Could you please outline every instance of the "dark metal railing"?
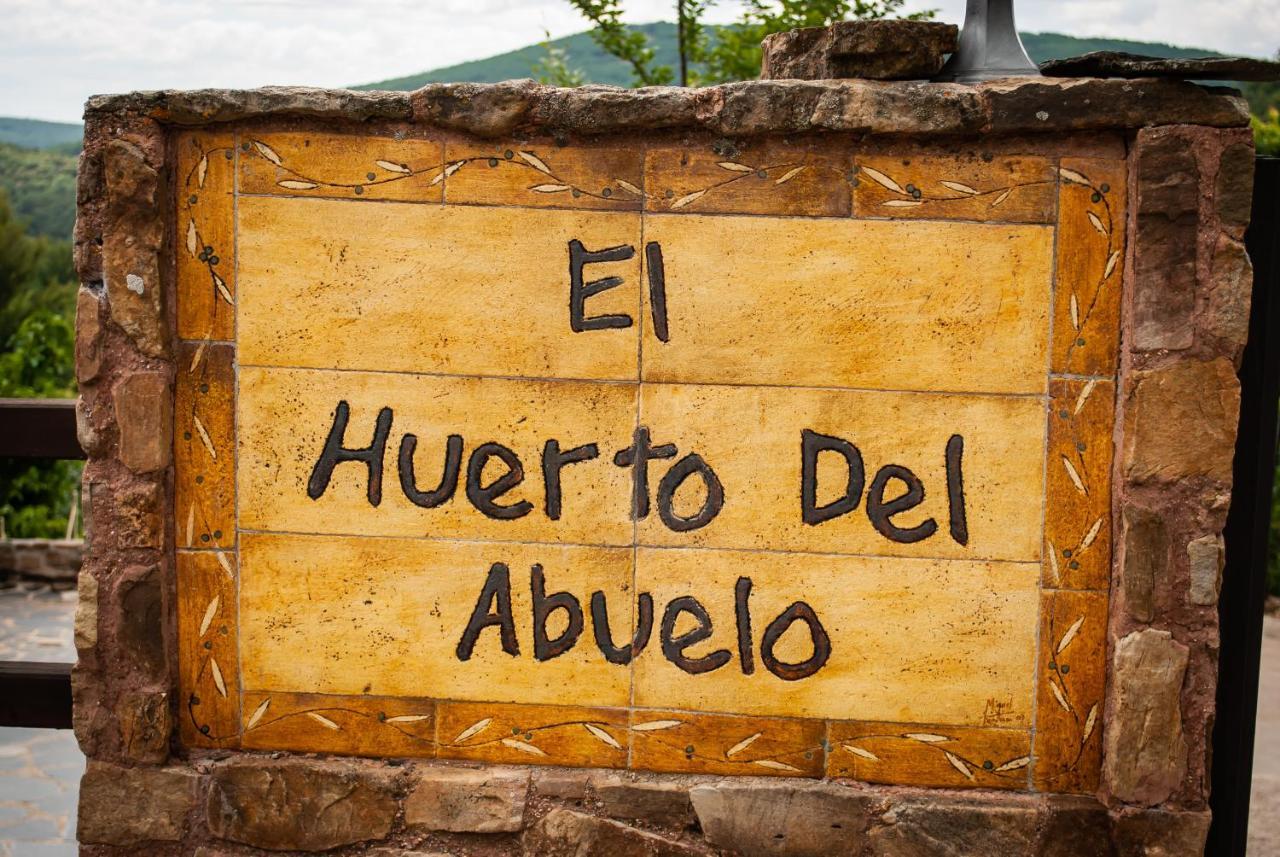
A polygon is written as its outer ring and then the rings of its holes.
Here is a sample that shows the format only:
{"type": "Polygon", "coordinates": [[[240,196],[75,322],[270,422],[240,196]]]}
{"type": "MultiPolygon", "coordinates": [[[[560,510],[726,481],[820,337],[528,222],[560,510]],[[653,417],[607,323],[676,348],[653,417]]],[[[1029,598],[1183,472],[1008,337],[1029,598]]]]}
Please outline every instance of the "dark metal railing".
{"type": "Polygon", "coordinates": [[[1280,396],[1280,158],[1257,158],[1251,223],[1245,241],[1254,269],[1249,337],[1239,373],[1242,387],[1240,422],[1234,464],[1232,500],[1225,530],[1225,567],[1219,605],[1220,627],[1219,677],[1213,744],[1210,805],[1213,815],[1206,855],[1246,855],[1266,578],[1268,539],[1277,448],[1277,413],[1280,396]]]}
{"type": "MultiPolygon", "coordinates": [[[[72,728],[71,664],[16,661],[0,661],[0,726],[43,728],[72,728]]],[[[0,399],[0,458],[84,459],[85,455],[76,438],[75,399],[0,399]]]]}

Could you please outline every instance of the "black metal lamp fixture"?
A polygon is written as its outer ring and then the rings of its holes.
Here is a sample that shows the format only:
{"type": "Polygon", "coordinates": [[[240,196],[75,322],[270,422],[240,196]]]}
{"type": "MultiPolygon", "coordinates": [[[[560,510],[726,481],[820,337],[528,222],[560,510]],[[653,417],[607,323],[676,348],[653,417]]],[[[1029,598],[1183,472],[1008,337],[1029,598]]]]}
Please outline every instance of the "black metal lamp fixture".
{"type": "Polygon", "coordinates": [[[1013,0],[967,0],[965,22],[959,37],[957,50],[949,59],[934,80],[970,84],[999,78],[1019,76],[1039,76],[1040,72],[1037,66],[1028,56],[1015,27],[1013,5],[1013,0]]]}

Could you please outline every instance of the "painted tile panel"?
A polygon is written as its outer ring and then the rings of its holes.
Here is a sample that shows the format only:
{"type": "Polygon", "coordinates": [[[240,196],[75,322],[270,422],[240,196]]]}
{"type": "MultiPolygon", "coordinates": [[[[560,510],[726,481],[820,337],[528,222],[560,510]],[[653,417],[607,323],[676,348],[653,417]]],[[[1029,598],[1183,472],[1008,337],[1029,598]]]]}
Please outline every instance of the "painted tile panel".
{"type": "Polygon", "coordinates": [[[1043,493],[1044,403],[1037,397],[1001,397],[784,388],[645,384],[641,390],[641,424],[650,427],[654,444],[675,444],[677,457],[696,454],[712,471],[723,492],[723,504],[706,525],[678,531],[661,514],[668,505],[676,518],[695,519],[713,495],[696,472],[677,482],[674,463],[654,462],[651,479],[657,484],[655,510],[638,523],[641,544],[1028,561],[1040,559],[1041,503],[1026,501],[1043,493]],[[662,479],[675,488],[665,503],[662,479]]]}
{"type": "Polygon", "coordinates": [[[478,375],[626,380],[637,377],[640,214],[386,203],[370,206],[343,201],[278,198],[239,199],[240,273],[243,294],[239,352],[242,364],[478,375]],[[575,242],[583,291],[601,280],[621,280],[583,298],[577,331],[571,306],[571,242],[575,242]],[[617,322],[593,321],[616,316],[617,322]]]}
{"type": "Polygon", "coordinates": [[[419,202],[441,202],[446,170],[442,143],[429,138],[409,137],[398,138],[313,132],[294,132],[259,135],[247,132],[240,135],[240,193],[364,200],[395,200],[419,202]]]}
{"type": "Polygon", "coordinates": [[[629,444],[635,427],[636,385],[598,384],[243,367],[240,372],[239,427],[240,526],[248,530],[629,545],[634,532],[630,516],[631,481],[627,470],[612,463],[612,455],[629,444]],[[338,448],[371,449],[362,460],[339,460],[338,448]],[[564,462],[544,471],[543,458],[564,462]]]}
{"type": "Polygon", "coordinates": [[[647,288],[642,358],[644,380],[972,392],[1043,393],[1054,236],[1049,227],[993,224],[655,215],[645,218],[645,247],[660,246],[664,288],[657,303],[647,288]],[[661,334],[653,307],[665,305],[665,339],[661,334]]]}
{"type": "Polygon", "coordinates": [[[1063,159],[1060,169],[1059,216],[1054,313],[1053,371],[1087,375],[1114,376],[1117,366],[1120,302],[1124,270],[1126,215],[1126,175],[1123,161],[1102,159],[1063,159]]]}
{"type": "Polygon", "coordinates": [[[994,156],[877,155],[860,154],[855,157],[854,175],[858,183],[854,195],[856,216],[903,219],[935,219],[1040,223],[1052,223],[1056,205],[1057,175],[1052,163],[1044,157],[994,156]]]}
{"type": "Polygon", "coordinates": [[[177,202],[174,228],[178,244],[175,250],[177,286],[177,328],[179,338],[229,340],[235,333],[236,272],[235,267],[235,136],[230,132],[201,131],[181,132],[175,142],[177,164],[175,179],[177,202]]]}
{"type": "Polygon", "coordinates": [[[743,141],[720,140],[709,146],[664,146],[650,149],[646,157],[646,210],[653,212],[677,212],[689,214],[723,213],[841,217],[850,214],[850,187],[846,161],[837,145],[830,143],[787,144],[777,140],[743,141]]]}
{"type": "Polygon", "coordinates": [[[519,144],[507,142],[449,142],[445,148],[447,162],[446,197],[449,204],[501,205],[609,210],[639,210],[643,204],[643,149],[639,146],[580,143],[563,147],[550,140],[536,140],[519,144]]]}
{"type": "Polygon", "coordinates": [[[625,706],[629,700],[629,669],[605,659],[595,644],[590,598],[598,590],[611,628],[620,640],[630,634],[632,550],[432,540],[242,535],[241,636],[245,687],[313,693],[467,700],[471,699],[548,704],[563,701],[568,687],[579,705],[625,706]],[[556,607],[572,598],[575,607],[556,607]]]}
{"type": "Polygon", "coordinates": [[[637,554],[636,592],[652,594],[656,640],[635,660],[634,701],[636,706],[758,715],[980,725],[993,705],[1000,705],[1009,726],[1029,726],[1033,704],[1035,628],[1038,606],[1037,565],[1026,563],[984,563],[822,555],[641,548],[637,554]]]}

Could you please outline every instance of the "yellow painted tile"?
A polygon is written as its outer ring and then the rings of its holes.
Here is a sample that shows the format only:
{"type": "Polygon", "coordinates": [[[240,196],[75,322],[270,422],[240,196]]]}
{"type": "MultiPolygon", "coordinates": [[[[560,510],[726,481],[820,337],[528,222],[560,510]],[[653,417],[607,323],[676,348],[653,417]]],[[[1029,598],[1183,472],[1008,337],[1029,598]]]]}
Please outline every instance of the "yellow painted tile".
{"type": "MultiPolygon", "coordinates": [[[[797,389],[645,384],[641,393],[641,422],[651,428],[653,443],[674,443],[680,456],[696,452],[714,471],[723,489],[723,508],[703,527],[677,533],[663,518],[655,497],[671,467],[670,459],[650,464],[653,508],[638,526],[641,544],[1030,561],[1040,559],[1045,409],[1040,398],[797,389]],[[857,497],[857,508],[818,523],[805,523],[802,507],[803,429],[852,443],[854,466],[838,451],[817,453],[814,507],[826,507],[846,496],[857,497]],[[924,496],[918,506],[890,515],[887,522],[908,535],[873,525],[869,496],[874,496],[877,510],[908,491],[905,479],[914,475],[924,496]],[[952,471],[963,485],[964,532],[952,532],[961,516],[952,512],[947,471],[948,447],[956,434],[964,440],[960,466],[952,471]],[[850,491],[850,472],[857,473],[856,456],[862,457],[861,492],[850,491]],[[884,470],[893,464],[911,471],[884,470]]],[[[676,489],[668,506],[680,517],[694,517],[711,496],[696,473],[676,489]]]]}
{"type": "Polygon", "coordinates": [[[831,723],[828,776],[849,777],[869,782],[930,787],[1026,790],[1030,760],[1030,733],[1024,730],[890,723],[831,723]]]}
{"type": "Polygon", "coordinates": [[[445,168],[442,143],[426,138],[402,138],[308,132],[289,132],[260,135],[245,133],[240,136],[240,193],[337,198],[437,202],[441,200],[445,168]]]}
{"type": "Polygon", "coordinates": [[[445,144],[449,175],[445,181],[447,203],[505,205],[613,210],[639,210],[644,202],[642,193],[643,149],[639,144],[588,143],[560,146],[549,140],[542,139],[519,144],[512,142],[461,142],[445,144]]]}
{"type": "Polygon", "coordinates": [[[909,155],[860,155],[855,158],[857,185],[854,195],[856,216],[907,219],[937,219],[1045,223],[1051,222],[1055,211],[1056,177],[1052,164],[1042,157],[996,156],[988,158],[976,155],[950,157],[909,155]]]}
{"type": "Polygon", "coordinates": [[[1112,557],[1111,482],[1113,452],[1115,387],[1109,380],[1054,379],[1051,384],[1048,442],[1044,585],[1052,588],[1106,590],[1110,585],[1112,557]]]}
{"type": "Polygon", "coordinates": [[[242,709],[244,724],[242,746],[249,749],[286,750],[378,757],[395,756],[430,757],[435,755],[435,705],[433,701],[362,695],[335,696],[278,692],[245,691],[242,709]]]}
{"type": "MultiPolygon", "coordinates": [[[[604,593],[611,626],[619,639],[630,632],[632,550],[466,542],[246,534],[242,536],[241,635],[245,686],[263,691],[556,703],[571,692],[577,704],[619,706],[628,704],[628,667],[606,661],[594,644],[589,597],[598,590],[604,593]],[[536,661],[532,611],[533,565],[541,565],[546,594],[567,591],[577,598],[584,613],[581,635],[570,649],[536,661]],[[479,616],[502,613],[499,605],[509,592],[515,655],[504,649],[503,630],[498,623],[481,627],[465,660],[458,648],[489,580],[501,595],[483,598],[479,616]],[[501,571],[491,575],[495,564],[506,565],[505,586],[501,571]]],[[[546,620],[548,640],[558,639],[571,624],[564,609],[556,609],[546,620]]]]}
{"type": "Polygon", "coordinates": [[[613,464],[612,453],[630,443],[636,418],[636,385],[600,384],[254,368],[240,370],[238,407],[240,527],[252,530],[446,538],[467,538],[624,545],[632,543],[630,472],[613,464]],[[370,502],[370,467],[363,461],[336,462],[327,483],[313,485],[313,476],[343,401],[348,403],[344,445],[353,449],[371,445],[382,408],[390,409],[376,506],[370,502]],[[563,451],[596,443],[599,456],[560,469],[561,517],[553,519],[542,464],[548,441],[558,441],[563,451]],[[484,514],[467,490],[514,479],[513,471],[481,446],[500,443],[515,455],[522,479],[508,491],[488,499],[505,510],[484,514]],[[453,487],[450,497],[410,501],[404,481],[425,494],[442,485],[453,487]],[[445,480],[450,435],[460,437],[453,480],[445,480]],[[412,449],[412,478],[401,464],[402,450],[412,449]],[[470,477],[474,460],[479,479],[470,477]],[[405,436],[417,438],[408,448],[405,436]]]}
{"type": "Polygon", "coordinates": [[[1126,175],[1123,161],[1100,159],[1063,159],[1060,170],[1059,227],[1057,254],[1058,271],[1054,305],[1053,369],[1057,372],[1095,375],[1114,375],[1116,369],[1121,294],[1124,271],[1126,208],[1126,175]]]}
{"type": "Polygon", "coordinates": [[[174,448],[174,520],[177,545],[190,549],[226,549],[235,545],[235,449],[234,404],[235,388],[233,347],[223,344],[182,342],[177,347],[174,448]]]}
{"type": "Polygon", "coordinates": [[[632,768],[667,772],[762,776],[821,777],[823,771],[826,724],[823,720],[749,717],[647,709],[632,711],[632,768]]]}
{"type": "Polygon", "coordinates": [[[627,713],[625,709],[591,708],[576,706],[447,701],[439,703],[439,757],[503,764],[569,765],[582,767],[621,768],[627,764],[627,713]]]}
{"type": "Polygon", "coordinates": [[[178,245],[175,249],[177,285],[177,328],[179,338],[227,340],[234,335],[236,288],[235,258],[234,139],[233,133],[201,131],[182,132],[176,138],[177,168],[175,179],[177,202],[175,229],[178,245]]]}
{"type": "Polygon", "coordinates": [[[1050,227],[959,223],[711,217],[662,215],[645,218],[645,243],[661,246],[668,338],[661,342],[650,300],[646,305],[642,373],[647,380],[776,384],[974,392],[1040,392],[1044,391],[1053,239],[1050,227]]]}
{"type": "Polygon", "coordinates": [[[180,551],[176,554],[177,576],[177,659],[181,699],[177,716],[183,743],[188,746],[236,747],[240,736],[240,672],[237,646],[238,628],[235,568],[235,553],[204,551],[196,552],[180,551]]]}
{"type": "Polygon", "coordinates": [[[1045,591],[1042,596],[1038,687],[1033,782],[1039,791],[1091,794],[1096,791],[1101,770],[1103,713],[1106,684],[1107,592],[1045,591]]]}
{"type": "Polygon", "coordinates": [[[537,377],[632,379],[636,378],[640,257],[640,214],[398,204],[362,205],[344,201],[243,197],[239,203],[241,306],[239,345],[242,364],[537,377]],[[592,252],[617,247],[635,248],[630,259],[588,262],[582,267],[584,283],[619,276],[621,284],[584,299],[583,317],[627,316],[631,327],[573,331],[570,307],[570,241],[592,252]]]}
{"type": "MultiPolygon", "coordinates": [[[[655,638],[634,663],[634,699],[636,706],[760,715],[979,725],[995,700],[1012,726],[1029,726],[1033,701],[1038,571],[1035,564],[987,563],[641,548],[637,560],[636,591],[651,593],[655,607],[655,638]],[[695,598],[708,614],[712,634],[675,653],[692,659],[693,674],[677,665],[662,648],[660,631],[674,598],[695,598]],[[739,648],[739,622],[735,619],[740,577],[749,579],[750,644],[753,672],[746,674],[739,648]],[[804,618],[787,625],[788,609],[801,602],[809,606],[828,640],[829,656],[804,618]],[[777,642],[766,648],[766,636],[777,642]]],[[[694,615],[682,609],[671,616],[669,639],[693,633],[701,625],[694,615]]]]}
{"type": "Polygon", "coordinates": [[[801,146],[779,140],[733,141],[720,140],[715,145],[658,147],[646,154],[646,209],[653,212],[773,214],[780,215],[847,216],[850,211],[850,186],[847,178],[848,158],[839,143],[811,143],[801,146]]]}

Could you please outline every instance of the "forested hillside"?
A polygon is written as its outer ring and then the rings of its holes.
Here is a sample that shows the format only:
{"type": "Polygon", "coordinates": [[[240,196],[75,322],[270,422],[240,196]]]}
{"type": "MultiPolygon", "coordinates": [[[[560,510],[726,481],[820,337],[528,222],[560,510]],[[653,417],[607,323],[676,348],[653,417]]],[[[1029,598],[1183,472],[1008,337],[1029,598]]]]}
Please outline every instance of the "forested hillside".
{"type": "Polygon", "coordinates": [[[0,188],[5,192],[17,217],[27,222],[29,233],[63,239],[69,238],[74,223],[76,156],[57,150],[28,149],[0,142],[0,188]]]}
{"type": "Polygon", "coordinates": [[[26,148],[55,148],[73,153],[79,151],[82,134],[82,126],[78,123],[49,122],[40,120],[0,117],[0,142],[10,143],[26,148]]]}

